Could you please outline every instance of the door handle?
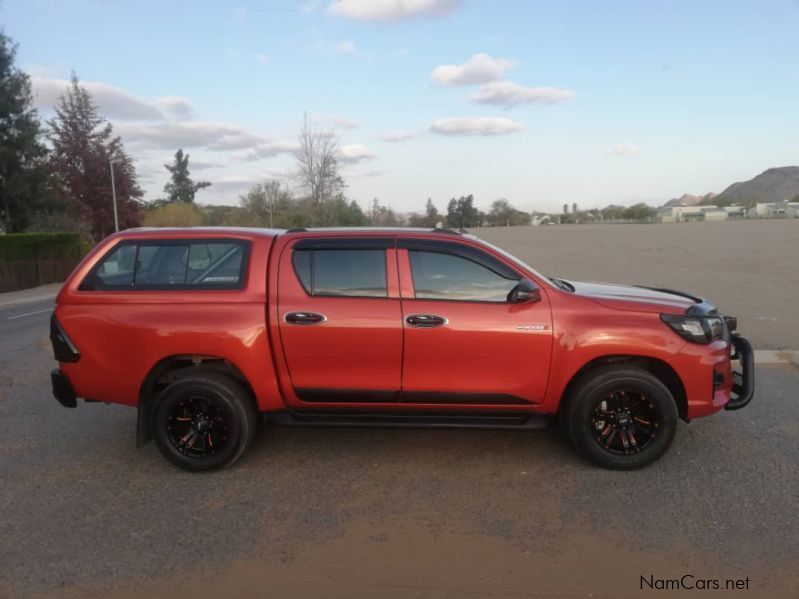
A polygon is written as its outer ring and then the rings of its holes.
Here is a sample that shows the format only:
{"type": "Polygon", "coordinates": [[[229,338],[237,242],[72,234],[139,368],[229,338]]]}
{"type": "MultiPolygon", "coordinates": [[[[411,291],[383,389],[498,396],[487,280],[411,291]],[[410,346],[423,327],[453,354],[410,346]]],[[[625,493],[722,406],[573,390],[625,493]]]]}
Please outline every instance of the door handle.
{"type": "Polygon", "coordinates": [[[290,312],[285,314],[284,319],[286,323],[301,325],[309,325],[324,322],[327,320],[326,315],[310,312],[290,312]]]}
{"type": "Polygon", "coordinates": [[[449,322],[445,317],[432,314],[413,314],[406,316],[405,321],[408,325],[418,328],[432,328],[445,325],[449,322]]]}

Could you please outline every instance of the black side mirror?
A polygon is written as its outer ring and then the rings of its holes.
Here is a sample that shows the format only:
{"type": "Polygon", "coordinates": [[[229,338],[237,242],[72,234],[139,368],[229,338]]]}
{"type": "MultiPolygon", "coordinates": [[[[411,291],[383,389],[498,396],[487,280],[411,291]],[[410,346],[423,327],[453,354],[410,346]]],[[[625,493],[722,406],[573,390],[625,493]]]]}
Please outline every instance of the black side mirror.
{"type": "Polygon", "coordinates": [[[536,302],[541,300],[540,289],[535,283],[527,279],[523,279],[508,293],[507,302],[512,303],[536,302]]]}

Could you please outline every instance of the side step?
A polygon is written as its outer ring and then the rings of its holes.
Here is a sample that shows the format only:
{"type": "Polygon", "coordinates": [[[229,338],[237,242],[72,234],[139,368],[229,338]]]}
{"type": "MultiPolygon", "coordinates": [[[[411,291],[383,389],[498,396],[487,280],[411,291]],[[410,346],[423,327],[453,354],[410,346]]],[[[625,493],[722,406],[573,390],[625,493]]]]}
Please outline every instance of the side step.
{"type": "Polygon", "coordinates": [[[467,429],[520,429],[529,430],[549,427],[550,418],[544,415],[514,412],[427,412],[395,411],[319,410],[317,411],[279,411],[266,414],[266,421],[282,426],[307,427],[380,427],[403,428],[444,428],[467,429]]]}

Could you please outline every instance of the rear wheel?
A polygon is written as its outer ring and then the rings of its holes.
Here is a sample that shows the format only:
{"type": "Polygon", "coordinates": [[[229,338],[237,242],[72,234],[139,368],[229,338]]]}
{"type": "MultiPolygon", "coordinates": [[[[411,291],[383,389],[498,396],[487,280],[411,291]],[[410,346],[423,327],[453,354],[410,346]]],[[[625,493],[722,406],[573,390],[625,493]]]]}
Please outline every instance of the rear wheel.
{"type": "Polygon", "coordinates": [[[592,461],[604,467],[616,469],[634,469],[648,465],[662,456],[672,443],[677,427],[678,413],[675,401],[667,387],[653,375],[642,369],[626,365],[603,367],[594,371],[574,389],[567,401],[563,415],[570,438],[577,449],[592,461]]]}
{"type": "Polygon", "coordinates": [[[252,400],[241,384],[224,375],[208,372],[191,373],[170,385],[163,391],[157,400],[154,414],[153,431],[156,443],[163,456],[178,467],[190,471],[205,471],[230,466],[241,456],[253,439],[257,424],[256,410],[252,400]]]}

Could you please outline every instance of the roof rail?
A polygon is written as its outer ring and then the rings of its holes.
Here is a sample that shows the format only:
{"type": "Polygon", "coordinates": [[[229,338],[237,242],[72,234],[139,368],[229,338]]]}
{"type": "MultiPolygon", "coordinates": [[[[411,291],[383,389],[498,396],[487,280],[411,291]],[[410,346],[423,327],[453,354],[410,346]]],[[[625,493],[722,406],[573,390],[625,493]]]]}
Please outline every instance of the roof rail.
{"type": "Polygon", "coordinates": [[[450,234],[457,235],[461,235],[467,231],[462,229],[458,230],[446,227],[434,227],[431,232],[450,234]]]}
{"type": "Polygon", "coordinates": [[[289,229],[284,232],[286,233],[290,233],[307,232],[307,229],[304,227],[295,227],[289,229]]]}

